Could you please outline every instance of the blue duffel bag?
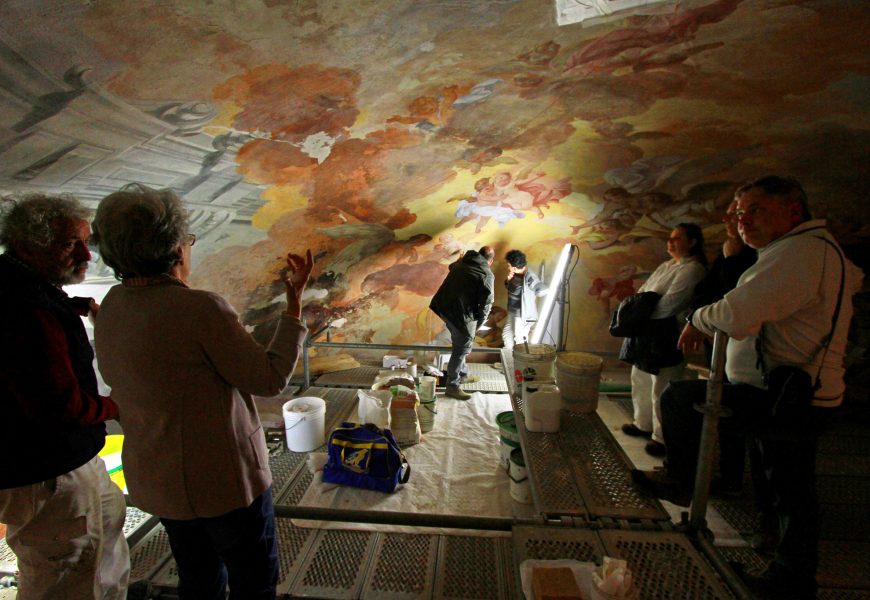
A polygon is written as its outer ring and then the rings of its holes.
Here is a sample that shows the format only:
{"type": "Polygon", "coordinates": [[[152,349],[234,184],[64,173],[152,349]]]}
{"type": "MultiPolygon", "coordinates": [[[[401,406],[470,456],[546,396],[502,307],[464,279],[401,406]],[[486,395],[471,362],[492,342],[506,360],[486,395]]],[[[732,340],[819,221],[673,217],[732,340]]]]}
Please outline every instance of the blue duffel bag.
{"type": "Polygon", "coordinates": [[[398,485],[406,483],[410,476],[410,466],[389,429],[382,430],[372,423],[361,425],[345,422],[331,433],[328,442],[328,459],[322,473],[322,480],[326,482],[391,493],[395,491],[398,485]]]}

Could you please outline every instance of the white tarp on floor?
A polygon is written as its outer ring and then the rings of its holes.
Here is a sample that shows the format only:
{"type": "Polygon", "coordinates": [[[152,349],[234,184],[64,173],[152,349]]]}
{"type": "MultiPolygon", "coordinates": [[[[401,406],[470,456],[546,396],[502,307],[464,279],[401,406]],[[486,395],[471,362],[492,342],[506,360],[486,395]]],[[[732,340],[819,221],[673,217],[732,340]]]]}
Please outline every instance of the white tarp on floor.
{"type": "MultiPolygon", "coordinates": [[[[501,412],[511,410],[508,394],[484,394],[477,392],[466,402],[438,396],[435,429],[425,434],[422,443],[403,449],[412,470],[410,480],[395,493],[389,494],[323,483],[317,473],[298,505],[348,510],[366,510],[493,517],[528,516],[532,511],[531,506],[518,504],[510,497],[510,480],[500,464],[500,436],[495,417],[501,412]]],[[[409,531],[392,526],[294,520],[294,524],[307,527],[354,528],[409,531]]]]}

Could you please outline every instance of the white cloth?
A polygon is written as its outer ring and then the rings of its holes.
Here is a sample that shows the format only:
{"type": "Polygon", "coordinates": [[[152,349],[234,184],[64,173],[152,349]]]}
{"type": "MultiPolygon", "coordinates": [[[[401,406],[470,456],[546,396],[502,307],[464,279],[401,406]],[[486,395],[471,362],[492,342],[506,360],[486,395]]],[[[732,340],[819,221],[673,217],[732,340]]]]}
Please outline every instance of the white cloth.
{"type": "MultiPolygon", "coordinates": [[[[509,396],[505,394],[483,394],[476,392],[468,402],[437,396],[434,429],[423,436],[423,443],[402,449],[412,469],[409,481],[392,494],[322,483],[320,473],[316,474],[298,505],[340,509],[498,517],[527,516],[531,507],[512,501],[510,494],[510,479],[500,464],[500,432],[495,418],[500,412],[511,410],[509,396]]],[[[409,528],[371,524],[293,520],[298,526],[349,529],[364,529],[409,531],[409,528]]]]}
{"type": "Polygon", "coordinates": [[[657,442],[664,443],[661,422],[661,395],[671,381],[683,378],[686,363],[682,363],[672,367],[662,368],[657,375],[650,374],[633,366],[631,372],[631,388],[634,416],[634,425],[641,430],[652,433],[652,439],[657,442]]]}
{"type": "Polygon", "coordinates": [[[94,457],[91,461],[71,472],[40,483],[0,491],[0,521],[7,524],[7,543],[18,559],[18,600],[81,600],[85,599],[110,600],[125,598],[130,570],[129,550],[123,531],[126,509],[124,498],[119,488],[110,480],[102,459],[94,457]]]}
{"type": "Polygon", "coordinates": [[[850,320],[853,314],[852,296],[860,289],[864,274],[850,261],[845,260],[845,281],[841,310],[835,332],[827,352],[817,352],[830,329],[840,287],[841,265],[837,251],[819,237],[837,244],[827,231],[823,220],[813,220],[800,224],[788,233],[758,250],[758,261],[740,276],[737,287],[727,293],[723,299],[693,312],[693,325],[708,335],[719,329],[730,335],[725,372],[731,382],[747,383],[761,387],[760,372],[753,367],[756,357],[754,338],[763,330],[765,353],[768,370],[780,365],[803,366],[814,379],[823,360],[821,387],[812,403],[817,406],[834,407],[841,403],[844,389],[843,364],[850,320]]]}
{"type": "Polygon", "coordinates": [[[666,261],[660,265],[638,290],[638,292],[656,292],[662,296],[651,315],[650,319],[659,319],[675,315],[679,317],[681,312],[685,311],[689,305],[695,286],[703,279],[706,273],[705,267],[693,257],[687,257],[678,260],[674,259],[666,261]]]}

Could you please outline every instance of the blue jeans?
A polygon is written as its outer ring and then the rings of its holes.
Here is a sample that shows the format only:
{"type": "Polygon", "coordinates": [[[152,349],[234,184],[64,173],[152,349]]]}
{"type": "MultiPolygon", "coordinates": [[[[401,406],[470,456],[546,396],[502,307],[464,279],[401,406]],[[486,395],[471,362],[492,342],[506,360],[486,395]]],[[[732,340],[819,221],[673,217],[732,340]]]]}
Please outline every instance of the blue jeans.
{"type": "Polygon", "coordinates": [[[278,554],[272,494],[270,487],[247,507],[234,510],[218,517],[177,520],[161,518],[169,539],[170,546],[178,568],[179,580],[178,591],[181,599],[224,600],[228,582],[231,600],[265,599],[275,600],[279,573],[278,554]]]}
{"type": "Polygon", "coordinates": [[[463,327],[457,327],[448,321],[444,321],[446,326],[451,335],[451,344],[452,348],[447,370],[446,379],[447,386],[459,386],[461,377],[468,374],[468,369],[466,363],[466,357],[470,354],[477,326],[477,321],[472,321],[466,322],[463,327]]]}

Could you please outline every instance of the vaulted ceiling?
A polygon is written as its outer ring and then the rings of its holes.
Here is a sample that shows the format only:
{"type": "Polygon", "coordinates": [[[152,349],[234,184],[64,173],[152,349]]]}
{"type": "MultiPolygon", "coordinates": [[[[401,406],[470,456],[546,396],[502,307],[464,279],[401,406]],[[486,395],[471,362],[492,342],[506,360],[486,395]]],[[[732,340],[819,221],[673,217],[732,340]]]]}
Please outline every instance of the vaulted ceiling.
{"type": "MultiPolygon", "coordinates": [[[[200,237],[194,281],[228,296],[254,331],[268,332],[276,310],[278,258],[289,249],[313,248],[319,259],[307,311],[318,324],[344,316],[349,340],[428,341],[439,326],[425,308],[457,251],[485,244],[526,249],[534,265],[548,264],[564,242],[577,243],[580,261],[572,276],[571,345],[602,348],[610,344],[603,327],[616,290],[634,285],[665,256],[662,240],[674,224],[688,219],[704,226],[713,255],[722,236],[719,218],[737,183],[768,172],[797,175],[807,186],[817,212],[825,214],[848,246],[865,249],[868,235],[868,36],[869,4],[860,0],[696,0],[652,5],[561,28],[550,0],[382,0],[378,1],[184,0],[6,0],[0,6],[0,186],[3,193],[42,190],[71,192],[93,206],[106,194],[131,180],[178,190],[190,208],[193,227],[200,237]]],[[[96,267],[92,279],[108,276],[96,267]]]]}

